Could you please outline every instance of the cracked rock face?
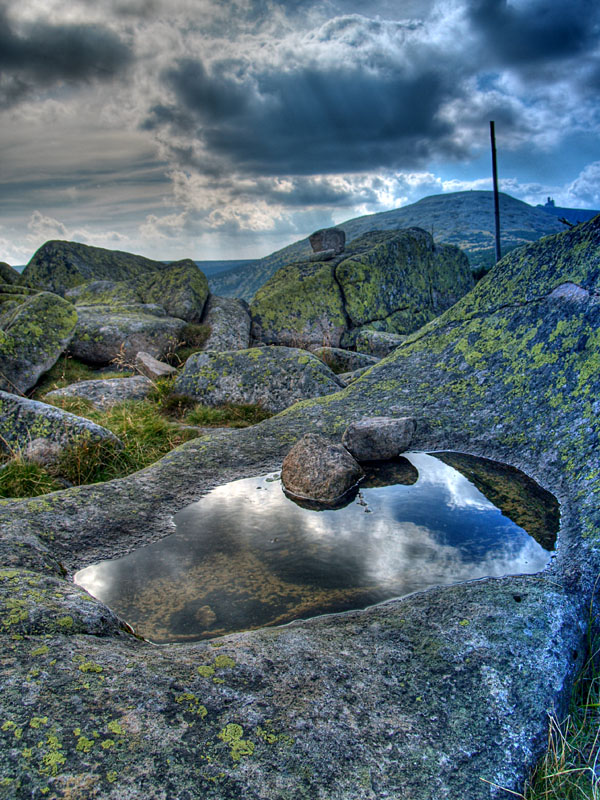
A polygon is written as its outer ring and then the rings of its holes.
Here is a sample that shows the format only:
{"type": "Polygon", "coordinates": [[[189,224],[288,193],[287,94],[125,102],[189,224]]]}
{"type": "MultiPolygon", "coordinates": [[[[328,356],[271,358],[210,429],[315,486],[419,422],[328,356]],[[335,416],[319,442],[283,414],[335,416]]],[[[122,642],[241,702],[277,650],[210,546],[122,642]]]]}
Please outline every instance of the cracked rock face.
{"type": "Polygon", "coordinates": [[[451,306],[474,285],[466,257],[454,246],[434,245],[431,235],[420,229],[415,228],[402,231],[368,233],[354,240],[343,253],[330,260],[319,262],[303,262],[283,267],[257,292],[251,304],[252,336],[263,343],[310,347],[315,345],[336,347],[352,345],[362,329],[372,329],[395,334],[405,334],[413,331],[451,306]]]}
{"type": "Polygon", "coordinates": [[[353,385],[337,393],[298,404],[253,428],[217,433],[189,442],[138,474],[100,485],[71,489],[41,498],[0,503],[0,586],[1,682],[0,768],[5,795],[16,800],[46,795],[61,798],[184,798],[276,800],[392,800],[495,800],[522,789],[527,775],[546,746],[549,709],[565,714],[572,682],[583,661],[590,604],[600,565],[600,475],[597,470],[600,421],[600,220],[510,253],[457,305],[415,333],[353,385]],[[278,469],[290,447],[308,431],[338,442],[350,421],[377,415],[414,416],[418,423],[411,449],[460,451],[495,459],[522,469],[560,500],[561,518],[557,554],[542,574],[491,578],[427,591],[366,609],[228,636],[216,641],[156,647],[130,636],[100,602],[84,598],[62,574],[124,553],[172,532],[173,514],[217,484],[278,469]]]}

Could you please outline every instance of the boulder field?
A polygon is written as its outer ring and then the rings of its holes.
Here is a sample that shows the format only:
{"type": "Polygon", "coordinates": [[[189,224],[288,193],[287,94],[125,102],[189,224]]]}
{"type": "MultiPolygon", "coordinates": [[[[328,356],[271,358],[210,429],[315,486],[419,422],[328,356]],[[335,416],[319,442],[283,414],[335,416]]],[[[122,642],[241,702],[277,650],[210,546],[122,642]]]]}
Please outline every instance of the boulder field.
{"type": "Polygon", "coordinates": [[[589,223],[510,253],[466,296],[451,309],[411,335],[394,352],[345,389],[325,397],[303,401],[253,428],[215,433],[187,443],[140,473],[101,485],[70,489],[40,498],[0,503],[1,602],[0,791],[9,798],[203,798],[219,800],[457,800],[507,797],[505,789],[517,792],[546,745],[549,711],[563,716],[575,673],[582,663],[594,584],[600,568],[600,473],[597,466],[600,405],[600,216],[589,223]],[[77,568],[120,555],[173,531],[173,514],[215,485],[279,468],[290,447],[308,431],[338,442],[350,422],[379,415],[416,418],[412,449],[461,451],[503,461],[523,470],[561,501],[561,524],[556,555],[543,573],[481,580],[420,593],[366,609],[190,644],[154,646],[137,638],[105,607],[69,581],[77,568]]]}

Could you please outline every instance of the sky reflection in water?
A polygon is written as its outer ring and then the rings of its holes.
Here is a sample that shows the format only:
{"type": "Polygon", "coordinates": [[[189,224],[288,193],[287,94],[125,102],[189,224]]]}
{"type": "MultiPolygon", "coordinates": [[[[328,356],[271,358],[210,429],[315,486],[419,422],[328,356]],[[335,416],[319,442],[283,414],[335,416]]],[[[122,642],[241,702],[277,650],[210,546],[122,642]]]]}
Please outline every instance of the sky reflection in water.
{"type": "MultiPolygon", "coordinates": [[[[314,511],[299,506],[284,496],[280,481],[268,476],[240,480],[219,487],[175,516],[178,532],[123,558],[94,565],[77,573],[75,580],[112,608],[146,638],[156,642],[196,640],[235,631],[288,622],[293,619],[361,607],[436,585],[446,585],[479,577],[538,572],[547,564],[551,554],[493,505],[465,476],[439,459],[423,453],[411,453],[397,460],[401,483],[380,487],[381,473],[348,506],[337,510],[314,511]]],[[[469,458],[473,466],[482,460],[469,458]]]]}

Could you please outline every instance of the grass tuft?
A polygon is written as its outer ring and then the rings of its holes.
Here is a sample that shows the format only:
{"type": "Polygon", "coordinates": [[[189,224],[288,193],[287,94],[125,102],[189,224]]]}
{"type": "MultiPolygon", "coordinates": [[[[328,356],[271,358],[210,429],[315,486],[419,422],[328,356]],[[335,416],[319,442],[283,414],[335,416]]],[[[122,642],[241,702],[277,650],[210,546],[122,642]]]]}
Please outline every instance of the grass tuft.
{"type": "Polygon", "coordinates": [[[211,427],[224,426],[236,428],[247,427],[258,423],[270,417],[271,413],[267,411],[259,405],[249,404],[227,404],[216,407],[212,407],[198,404],[184,416],[185,423],[194,425],[211,427]]]}
{"type": "Polygon", "coordinates": [[[588,659],[575,685],[569,715],[561,724],[554,716],[549,719],[549,749],[536,769],[522,796],[523,800],[600,800],[600,635],[590,636],[588,659]]]}
{"type": "Polygon", "coordinates": [[[131,372],[116,371],[110,372],[101,372],[71,356],[63,355],[52,368],[43,374],[30,396],[39,401],[47,392],[64,387],[76,382],[101,378],[106,379],[116,377],[125,377],[132,374],[131,372]]]}

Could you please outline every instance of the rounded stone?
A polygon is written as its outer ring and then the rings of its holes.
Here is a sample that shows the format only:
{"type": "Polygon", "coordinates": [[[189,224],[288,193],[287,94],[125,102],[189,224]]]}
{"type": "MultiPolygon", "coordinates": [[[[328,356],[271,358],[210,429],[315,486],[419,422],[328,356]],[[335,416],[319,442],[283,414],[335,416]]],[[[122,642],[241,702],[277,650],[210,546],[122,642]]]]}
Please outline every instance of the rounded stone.
{"type": "Polygon", "coordinates": [[[308,433],[292,447],[283,461],[281,479],[287,493],[294,497],[313,501],[324,504],[335,504],[360,481],[364,474],[359,464],[343,446],[332,442],[319,434],[308,433]]]}

